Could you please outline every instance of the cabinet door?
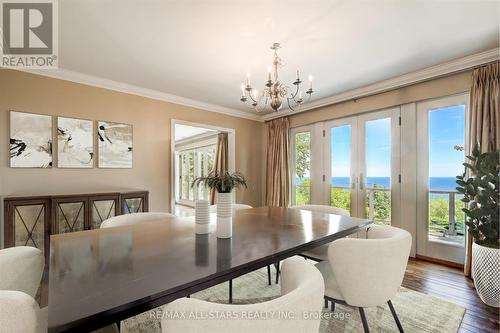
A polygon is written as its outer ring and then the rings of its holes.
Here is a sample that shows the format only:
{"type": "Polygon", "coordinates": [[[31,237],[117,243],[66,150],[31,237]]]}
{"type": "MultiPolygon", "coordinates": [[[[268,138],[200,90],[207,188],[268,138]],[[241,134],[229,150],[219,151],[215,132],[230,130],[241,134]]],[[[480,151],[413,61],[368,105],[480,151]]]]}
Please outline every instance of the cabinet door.
{"type": "Polygon", "coordinates": [[[54,198],[52,201],[52,234],[72,232],[86,230],[90,229],[88,214],[88,199],[85,197],[68,197],[64,198],[54,198]]]}
{"type": "Polygon", "coordinates": [[[27,200],[9,201],[5,203],[5,247],[20,246],[32,246],[38,248],[44,253],[48,253],[49,217],[50,210],[48,200],[44,199],[35,199],[31,200],[27,200]]]}
{"type": "Polygon", "coordinates": [[[119,207],[119,198],[118,194],[113,196],[100,196],[90,197],[89,201],[90,215],[90,229],[98,229],[103,221],[120,214],[119,207]]]}
{"type": "Polygon", "coordinates": [[[138,192],[134,193],[127,193],[121,195],[121,213],[126,214],[144,212],[148,212],[148,192],[138,192]]]}

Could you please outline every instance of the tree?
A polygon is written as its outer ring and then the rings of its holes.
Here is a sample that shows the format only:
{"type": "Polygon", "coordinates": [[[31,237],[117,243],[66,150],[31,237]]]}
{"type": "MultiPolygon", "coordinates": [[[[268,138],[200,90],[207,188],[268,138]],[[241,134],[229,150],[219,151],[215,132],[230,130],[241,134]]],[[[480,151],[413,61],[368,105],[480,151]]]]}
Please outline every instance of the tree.
{"type": "Polygon", "coordinates": [[[309,174],[310,168],[310,132],[304,132],[302,133],[297,133],[295,136],[295,166],[296,174],[301,180],[307,174],[309,174]]]}

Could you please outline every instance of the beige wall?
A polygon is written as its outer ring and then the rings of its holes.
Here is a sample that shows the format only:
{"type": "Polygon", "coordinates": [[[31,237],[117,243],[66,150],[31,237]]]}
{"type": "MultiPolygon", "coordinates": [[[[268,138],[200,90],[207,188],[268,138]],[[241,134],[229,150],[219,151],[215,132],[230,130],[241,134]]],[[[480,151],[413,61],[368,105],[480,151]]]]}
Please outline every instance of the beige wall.
{"type": "Polygon", "coordinates": [[[137,96],[60,80],[9,70],[0,70],[0,196],[19,194],[40,194],[64,192],[81,192],[122,188],[146,189],[150,191],[150,211],[168,211],[170,202],[170,175],[171,119],[182,120],[235,129],[236,153],[236,169],[244,174],[248,179],[249,189],[237,191],[237,201],[256,206],[263,204],[262,190],[263,186],[265,146],[265,127],[263,123],[200,110],[137,96]],[[9,168],[8,148],[9,130],[9,110],[13,110],[61,116],[128,123],[133,125],[134,145],[134,169],[29,169],[9,168]]]}
{"type": "Polygon", "coordinates": [[[305,112],[290,116],[290,123],[291,127],[295,127],[321,121],[340,118],[353,115],[418,101],[446,96],[469,91],[472,84],[472,75],[470,71],[465,72],[409,86],[374,95],[340,103],[305,112]]]}

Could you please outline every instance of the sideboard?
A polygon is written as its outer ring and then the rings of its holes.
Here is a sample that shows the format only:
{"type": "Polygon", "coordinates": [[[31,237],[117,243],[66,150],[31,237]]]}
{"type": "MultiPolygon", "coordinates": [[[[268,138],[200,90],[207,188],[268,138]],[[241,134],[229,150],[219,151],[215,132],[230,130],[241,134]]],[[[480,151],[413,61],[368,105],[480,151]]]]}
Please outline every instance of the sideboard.
{"type": "Polygon", "coordinates": [[[122,190],[124,191],[90,193],[66,194],[31,196],[12,196],[4,197],[4,246],[8,247],[25,245],[37,247],[45,254],[46,261],[48,261],[50,246],[50,235],[71,232],[94,229],[99,228],[101,223],[108,218],[118,215],[140,212],[148,212],[149,192],[144,190],[122,190]]]}

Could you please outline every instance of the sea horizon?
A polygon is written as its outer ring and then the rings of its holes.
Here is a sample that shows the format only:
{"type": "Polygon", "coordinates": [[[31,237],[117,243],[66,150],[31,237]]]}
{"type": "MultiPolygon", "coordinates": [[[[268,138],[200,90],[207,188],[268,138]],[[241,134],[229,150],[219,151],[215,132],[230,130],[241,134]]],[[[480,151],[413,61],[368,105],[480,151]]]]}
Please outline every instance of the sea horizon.
{"type": "MultiPolygon", "coordinates": [[[[429,180],[430,190],[443,190],[454,191],[457,186],[455,177],[430,177],[429,180]]],[[[367,186],[370,187],[379,186],[385,188],[390,188],[390,177],[367,177],[367,186]]],[[[333,186],[348,187],[350,183],[350,177],[331,177],[331,183],[333,186]]],[[[296,184],[300,183],[299,179],[296,177],[296,184]]],[[[303,180],[308,179],[308,177],[304,177],[303,180]]]]}

